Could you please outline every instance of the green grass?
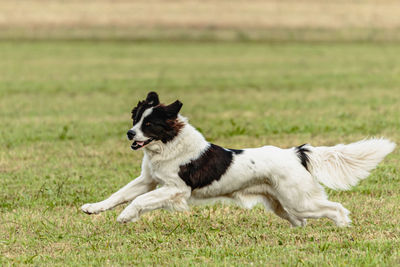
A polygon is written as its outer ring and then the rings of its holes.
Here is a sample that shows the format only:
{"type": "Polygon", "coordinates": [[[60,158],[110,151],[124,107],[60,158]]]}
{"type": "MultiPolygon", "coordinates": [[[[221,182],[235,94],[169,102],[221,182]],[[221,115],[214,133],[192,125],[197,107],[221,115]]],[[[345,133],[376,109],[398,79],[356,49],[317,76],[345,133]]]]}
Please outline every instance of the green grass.
{"type": "Polygon", "coordinates": [[[87,216],[78,210],[82,204],[103,199],[139,174],[142,152],[132,152],[124,134],[130,126],[130,109],[150,90],[158,90],[162,101],[171,102],[179,98],[184,104],[182,112],[210,141],[233,148],[259,146],[267,144],[288,147],[308,142],[316,146],[355,141],[370,136],[385,136],[398,143],[400,123],[400,46],[393,44],[330,43],[326,44],[289,43],[282,44],[244,43],[142,42],[0,42],[0,265],[132,265],[136,264],[175,265],[284,265],[371,265],[392,266],[400,264],[400,217],[399,152],[395,151],[368,178],[350,191],[342,192],[329,191],[331,199],[343,203],[352,213],[353,227],[343,229],[337,228],[328,219],[310,220],[306,228],[290,228],[288,223],[261,209],[245,210],[230,206],[197,207],[186,213],[158,211],[144,215],[141,221],[125,225],[116,223],[116,217],[123,207],[96,216],[87,216]]]}

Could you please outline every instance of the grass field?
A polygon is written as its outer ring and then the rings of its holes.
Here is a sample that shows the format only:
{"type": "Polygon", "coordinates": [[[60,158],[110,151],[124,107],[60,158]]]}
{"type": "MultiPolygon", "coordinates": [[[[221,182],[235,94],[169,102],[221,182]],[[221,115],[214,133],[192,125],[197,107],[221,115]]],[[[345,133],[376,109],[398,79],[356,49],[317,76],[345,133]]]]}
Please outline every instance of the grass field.
{"type": "Polygon", "coordinates": [[[162,101],[171,102],[178,98],[184,103],[182,112],[210,141],[234,148],[267,145],[288,147],[308,142],[316,146],[350,142],[370,136],[385,136],[399,143],[400,109],[400,46],[393,44],[367,44],[353,43],[305,44],[154,42],[133,43],[125,42],[70,42],[43,41],[39,42],[0,42],[0,265],[131,265],[136,264],[175,265],[273,265],[370,265],[391,266],[400,265],[400,213],[399,152],[395,151],[367,179],[350,191],[342,192],[329,191],[331,199],[341,202],[352,212],[353,227],[344,229],[336,228],[328,219],[310,220],[306,228],[290,228],[288,223],[261,209],[245,210],[230,206],[197,207],[186,213],[158,211],[145,215],[141,221],[125,225],[116,223],[116,217],[123,207],[100,215],[88,216],[78,210],[82,204],[103,199],[139,174],[142,152],[133,152],[124,134],[130,126],[130,109],[150,90],[158,90],[162,101]]]}

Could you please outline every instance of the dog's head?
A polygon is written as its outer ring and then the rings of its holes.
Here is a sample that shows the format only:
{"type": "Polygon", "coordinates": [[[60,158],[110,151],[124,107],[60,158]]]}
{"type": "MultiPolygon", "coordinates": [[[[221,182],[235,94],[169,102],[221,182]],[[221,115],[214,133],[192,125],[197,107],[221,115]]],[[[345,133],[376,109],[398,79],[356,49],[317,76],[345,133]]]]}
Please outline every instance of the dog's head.
{"type": "Polygon", "coordinates": [[[136,107],[132,111],[133,126],[127,133],[128,139],[134,141],[131,146],[132,149],[137,150],[149,144],[154,141],[161,141],[162,143],[166,143],[176,137],[183,125],[178,119],[178,114],[183,104],[178,100],[169,105],[160,104],[158,96],[156,92],[150,92],[145,100],[139,101],[136,107]]]}

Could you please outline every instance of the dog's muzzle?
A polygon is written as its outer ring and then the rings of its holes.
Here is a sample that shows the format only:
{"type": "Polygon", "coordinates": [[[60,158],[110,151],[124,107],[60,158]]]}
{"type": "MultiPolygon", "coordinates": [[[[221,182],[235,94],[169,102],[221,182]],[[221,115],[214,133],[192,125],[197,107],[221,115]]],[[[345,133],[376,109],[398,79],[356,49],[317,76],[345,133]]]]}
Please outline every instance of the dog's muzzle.
{"type": "Polygon", "coordinates": [[[134,141],[131,146],[132,149],[135,150],[139,149],[145,146],[154,140],[155,139],[151,138],[145,141],[134,141]]]}
{"type": "Polygon", "coordinates": [[[132,130],[130,130],[127,132],[127,136],[129,140],[134,140],[132,139],[136,136],[136,132],[132,130]]]}

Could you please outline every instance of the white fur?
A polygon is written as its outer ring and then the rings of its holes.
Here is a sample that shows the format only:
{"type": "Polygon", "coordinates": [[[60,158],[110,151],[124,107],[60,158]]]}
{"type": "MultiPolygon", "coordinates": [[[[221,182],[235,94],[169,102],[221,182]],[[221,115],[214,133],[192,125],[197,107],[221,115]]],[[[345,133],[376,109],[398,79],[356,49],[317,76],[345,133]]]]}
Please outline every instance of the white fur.
{"type": "Polygon", "coordinates": [[[161,208],[166,208],[176,210],[187,210],[189,204],[198,204],[215,201],[226,201],[233,202],[247,208],[251,208],[257,204],[261,204],[281,217],[287,220],[294,226],[305,226],[307,218],[315,218],[326,217],[331,219],[339,226],[347,226],[351,222],[348,216],[349,212],[339,203],[329,201],[319,181],[331,188],[347,189],[361,179],[365,178],[374,167],[389,153],[395,148],[394,143],[384,139],[370,139],[347,145],[339,145],[332,147],[313,147],[308,145],[310,161],[310,172],[302,165],[294,148],[284,149],[271,146],[245,149],[242,154],[234,154],[232,163],[220,179],[207,186],[192,191],[178,175],[179,167],[199,157],[210,145],[198,131],[190,125],[184,117],[178,116],[184,125],[178,136],[166,144],[155,140],[145,147],[142,165],[142,172],[140,176],[105,200],[97,203],[83,205],[82,210],[87,213],[98,213],[114,207],[125,202],[132,201],[119,216],[117,220],[123,222],[135,221],[145,212],[161,208]]]}
{"type": "Polygon", "coordinates": [[[364,140],[354,143],[346,145],[341,144],[331,147],[317,147],[305,146],[312,151],[309,156],[311,161],[310,171],[315,178],[329,188],[347,190],[356,185],[358,181],[367,178],[369,174],[369,171],[375,168],[377,164],[383,160],[385,156],[393,151],[396,145],[390,141],[382,138],[380,139],[374,139],[364,140]]]}
{"type": "Polygon", "coordinates": [[[146,141],[148,138],[144,136],[144,135],[141,129],[143,122],[143,120],[151,114],[153,110],[153,108],[148,108],[150,109],[145,110],[142,115],[140,120],[131,128],[136,134],[134,138],[137,141],[146,141]]]}

